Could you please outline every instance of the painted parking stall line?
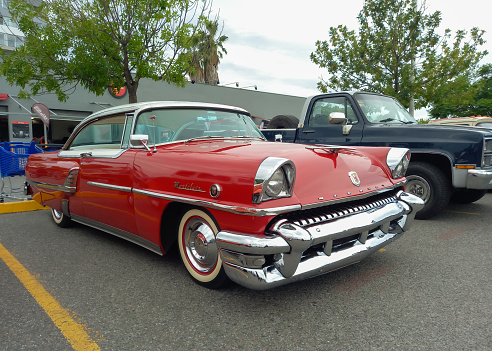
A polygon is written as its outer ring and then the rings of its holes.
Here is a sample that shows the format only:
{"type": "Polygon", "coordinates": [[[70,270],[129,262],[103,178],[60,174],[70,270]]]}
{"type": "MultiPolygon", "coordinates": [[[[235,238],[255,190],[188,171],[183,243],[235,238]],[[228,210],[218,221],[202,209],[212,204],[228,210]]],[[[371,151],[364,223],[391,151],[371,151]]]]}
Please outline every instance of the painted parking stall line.
{"type": "Polygon", "coordinates": [[[71,345],[74,350],[83,351],[95,351],[100,350],[99,346],[91,339],[83,325],[75,321],[71,316],[69,310],[63,308],[46,290],[28,270],[0,243],[0,257],[5,263],[48,315],[56,326],[58,327],[64,336],[71,345]]]}

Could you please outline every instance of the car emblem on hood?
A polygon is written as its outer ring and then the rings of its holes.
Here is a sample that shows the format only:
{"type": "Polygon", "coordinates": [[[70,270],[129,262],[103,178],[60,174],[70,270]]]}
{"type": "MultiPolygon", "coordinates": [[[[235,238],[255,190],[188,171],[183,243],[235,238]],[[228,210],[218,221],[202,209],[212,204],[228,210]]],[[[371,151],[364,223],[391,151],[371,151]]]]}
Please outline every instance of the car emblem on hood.
{"type": "Polygon", "coordinates": [[[352,171],[348,173],[348,174],[353,184],[358,187],[360,186],[360,180],[357,173],[353,171],[352,171]]]}

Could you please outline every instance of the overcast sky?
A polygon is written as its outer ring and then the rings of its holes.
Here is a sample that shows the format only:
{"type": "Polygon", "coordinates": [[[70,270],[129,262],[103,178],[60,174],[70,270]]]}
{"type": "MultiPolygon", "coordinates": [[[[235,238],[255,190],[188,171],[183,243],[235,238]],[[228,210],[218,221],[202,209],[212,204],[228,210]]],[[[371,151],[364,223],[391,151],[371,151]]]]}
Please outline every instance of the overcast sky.
{"type": "MultiPolygon", "coordinates": [[[[228,54],[223,57],[219,66],[219,77],[221,85],[238,82],[240,88],[252,89],[255,84],[260,91],[299,96],[307,96],[319,93],[316,86],[320,76],[328,77],[327,71],[320,70],[310,59],[310,53],[314,51],[316,40],[328,40],[328,29],[340,24],[347,25],[349,29],[358,30],[359,25],[356,17],[362,8],[363,0],[282,0],[249,0],[245,1],[213,0],[213,13],[220,11],[219,16],[224,25],[223,33],[230,38],[224,44],[228,54]]],[[[488,0],[427,0],[428,14],[440,9],[442,16],[441,29],[449,28],[454,31],[461,29],[468,30],[475,26],[486,30],[485,38],[487,42],[484,47],[490,53],[482,62],[492,63],[492,2],[488,0]]]]}

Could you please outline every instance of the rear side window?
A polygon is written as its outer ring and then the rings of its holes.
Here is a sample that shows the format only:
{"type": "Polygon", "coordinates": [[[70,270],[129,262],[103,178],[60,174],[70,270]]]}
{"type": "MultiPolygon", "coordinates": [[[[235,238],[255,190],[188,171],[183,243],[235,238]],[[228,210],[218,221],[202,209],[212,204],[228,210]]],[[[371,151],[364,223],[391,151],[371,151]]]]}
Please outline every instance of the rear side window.
{"type": "Polygon", "coordinates": [[[96,121],[84,127],[77,135],[71,144],[70,149],[86,146],[117,147],[121,146],[122,137],[125,125],[126,116],[114,116],[112,117],[104,118],[96,121]]]}

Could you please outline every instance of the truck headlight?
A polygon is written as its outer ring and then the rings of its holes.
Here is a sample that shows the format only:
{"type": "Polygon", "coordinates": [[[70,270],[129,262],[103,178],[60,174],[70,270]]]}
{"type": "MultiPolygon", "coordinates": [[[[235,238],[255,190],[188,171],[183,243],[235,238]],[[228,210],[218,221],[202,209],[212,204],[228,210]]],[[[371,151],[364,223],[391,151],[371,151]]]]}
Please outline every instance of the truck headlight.
{"type": "Polygon", "coordinates": [[[273,157],[268,157],[259,166],[255,179],[254,190],[252,199],[253,203],[258,204],[264,201],[285,197],[291,197],[295,179],[295,167],[292,161],[283,158],[273,157]]]}
{"type": "Polygon", "coordinates": [[[405,148],[391,148],[387,155],[386,161],[392,175],[392,178],[395,179],[405,176],[410,160],[410,151],[405,148]]]}

